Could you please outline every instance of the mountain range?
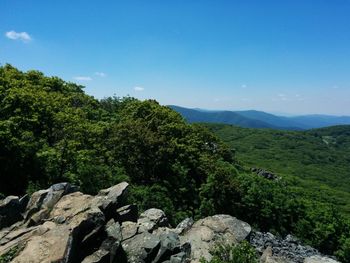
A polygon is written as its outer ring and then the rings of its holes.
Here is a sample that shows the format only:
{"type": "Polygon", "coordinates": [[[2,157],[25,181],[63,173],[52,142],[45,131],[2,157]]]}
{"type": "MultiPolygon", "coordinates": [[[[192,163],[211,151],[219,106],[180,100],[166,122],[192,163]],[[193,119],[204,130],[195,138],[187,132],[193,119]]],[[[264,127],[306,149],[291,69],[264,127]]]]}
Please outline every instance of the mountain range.
{"type": "Polygon", "coordinates": [[[287,116],[280,116],[260,111],[253,110],[239,111],[213,111],[201,109],[194,109],[182,107],[174,105],[169,105],[169,107],[181,114],[189,123],[198,122],[215,123],[230,124],[248,128],[270,128],[284,130],[304,130],[316,128],[320,128],[337,125],[350,125],[350,116],[342,116],[320,115],[316,114],[312,115],[306,115],[286,117],[287,116]]]}

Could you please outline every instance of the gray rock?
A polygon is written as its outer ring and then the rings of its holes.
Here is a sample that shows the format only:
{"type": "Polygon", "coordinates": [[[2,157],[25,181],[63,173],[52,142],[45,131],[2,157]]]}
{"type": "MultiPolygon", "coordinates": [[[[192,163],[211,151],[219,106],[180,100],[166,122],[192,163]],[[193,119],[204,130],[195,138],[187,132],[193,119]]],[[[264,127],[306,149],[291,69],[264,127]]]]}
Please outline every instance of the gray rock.
{"type": "Polygon", "coordinates": [[[120,224],[112,219],[106,224],[105,229],[106,237],[103,241],[99,249],[84,259],[83,262],[88,263],[95,263],[124,262],[124,261],[120,260],[120,257],[118,261],[116,256],[119,256],[121,248],[121,240],[122,240],[120,224]]]}
{"type": "Polygon", "coordinates": [[[50,212],[54,206],[63,196],[77,191],[77,187],[73,186],[68,183],[58,183],[53,185],[46,190],[41,190],[34,193],[31,197],[28,203],[26,211],[25,220],[29,226],[37,225],[41,223],[46,220],[50,212]]]}
{"type": "Polygon", "coordinates": [[[123,206],[126,197],[127,191],[129,184],[125,182],[121,182],[123,183],[118,184],[107,189],[101,190],[98,195],[99,198],[95,200],[97,200],[99,208],[103,211],[105,215],[107,220],[108,220],[117,216],[116,211],[119,207],[123,206]]]}
{"type": "Polygon", "coordinates": [[[83,263],[109,263],[110,261],[110,255],[108,251],[99,249],[101,250],[98,250],[92,254],[86,257],[82,262],[83,263]]]}
{"type": "Polygon", "coordinates": [[[49,191],[48,189],[44,190],[40,190],[36,192],[33,193],[27,205],[26,209],[25,216],[24,215],[26,221],[35,213],[39,211],[41,209],[43,202],[49,191]]]}
{"type": "Polygon", "coordinates": [[[154,208],[151,208],[142,213],[137,221],[140,233],[141,232],[151,232],[159,227],[165,227],[169,225],[168,220],[165,214],[162,210],[154,208]]]}
{"type": "Polygon", "coordinates": [[[171,255],[179,253],[181,251],[180,247],[180,243],[179,236],[175,233],[170,233],[166,234],[162,234],[159,236],[160,242],[160,248],[154,262],[162,262],[168,259],[170,259],[171,255]]]}
{"type": "Polygon", "coordinates": [[[138,227],[136,223],[134,222],[128,221],[126,221],[122,223],[121,228],[123,241],[129,239],[133,237],[137,234],[138,230],[138,227]]]}
{"type": "Polygon", "coordinates": [[[306,258],[304,261],[304,263],[340,263],[340,262],[335,260],[328,257],[320,256],[313,256],[306,258]]]}
{"type": "Polygon", "coordinates": [[[116,221],[121,222],[128,221],[137,222],[138,216],[138,209],[136,205],[128,205],[118,208],[116,212],[117,212],[116,221]]]}
{"type": "Polygon", "coordinates": [[[78,191],[78,189],[76,186],[72,186],[72,185],[66,182],[62,182],[64,183],[58,183],[51,186],[48,190],[48,192],[43,201],[42,206],[46,207],[50,209],[59,201],[62,196],[78,191]]]}
{"type": "Polygon", "coordinates": [[[0,201],[0,229],[7,227],[23,219],[22,214],[23,210],[23,206],[20,201],[20,199],[16,196],[9,196],[4,199],[0,201]]]}
{"type": "Polygon", "coordinates": [[[228,215],[217,215],[209,217],[200,220],[194,223],[191,229],[186,232],[183,236],[180,236],[181,243],[191,243],[191,260],[194,262],[198,262],[203,256],[206,260],[210,261],[212,257],[210,251],[215,248],[216,245],[221,244],[235,244],[245,239],[251,232],[251,228],[248,224],[233,217],[228,215]]]}
{"type": "Polygon", "coordinates": [[[303,246],[298,239],[290,235],[288,235],[283,239],[275,237],[273,234],[269,233],[253,232],[250,236],[250,243],[260,252],[264,252],[269,246],[271,250],[270,258],[277,260],[278,259],[283,262],[288,262],[303,263],[305,258],[321,254],[315,249],[309,246],[303,246]]]}
{"type": "Polygon", "coordinates": [[[28,204],[30,199],[29,195],[25,194],[27,195],[22,196],[19,200],[20,208],[22,212],[23,213],[24,213],[26,208],[28,204]]]}
{"type": "Polygon", "coordinates": [[[185,219],[178,224],[175,230],[178,234],[182,234],[189,230],[192,226],[194,224],[194,220],[191,218],[187,218],[185,219]]]}
{"type": "Polygon", "coordinates": [[[147,232],[144,232],[133,237],[133,238],[129,239],[122,243],[122,246],[128,257],[128,262],[133,263],[141,263],[152,262],[156,256],[160,247],[160,241],[158,237],[147,232]]]}
{"type": "Polygon", "coordinates": [[[188,262],[188,255],[184,252],[180,252],[180,253],[173,255],[170,257],[169,263],[183,263],[188,262]]]}

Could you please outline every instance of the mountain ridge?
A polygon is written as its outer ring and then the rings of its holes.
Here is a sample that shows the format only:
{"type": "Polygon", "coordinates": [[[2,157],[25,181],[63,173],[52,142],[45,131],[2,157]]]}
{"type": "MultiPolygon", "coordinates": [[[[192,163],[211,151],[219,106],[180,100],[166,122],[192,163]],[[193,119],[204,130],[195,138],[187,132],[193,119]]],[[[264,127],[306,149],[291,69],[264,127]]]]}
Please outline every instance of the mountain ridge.
{"type": "Polygon", "coordinates": [[[254,110],[233,111],[225,110],[209,110],[194,108],[188,108],[175,105],[169,105],[167,106],[181,114],[187,121],[192,123],[199,122],[229,124],[247,128],[267,128],[283,130],[306,130],[316,128],[321,128],[339,125],[350,125],[350,116],[338,116],[317,114],[313,114],[287,117],[288,116],[280,116],[262,111],[254,110]]]}

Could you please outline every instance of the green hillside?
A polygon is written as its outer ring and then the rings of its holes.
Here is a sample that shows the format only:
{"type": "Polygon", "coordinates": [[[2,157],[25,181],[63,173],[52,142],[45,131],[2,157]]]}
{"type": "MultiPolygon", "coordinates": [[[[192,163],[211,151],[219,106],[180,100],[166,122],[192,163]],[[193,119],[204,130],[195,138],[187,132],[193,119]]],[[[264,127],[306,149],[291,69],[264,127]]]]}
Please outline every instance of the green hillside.
{"type": "Polygon", "coordinates": [[[326,254],[335,255],[346,263],[350,261],[350,225],[346,203],[349,199],[346,189],[348,182],[346,175],[334,177],[334,173],[342,173],[346,168],[349,137],[341,130],[322,130],[303,133],[264,130],[243,129],[220,125],[208,125],[218,136],[199,124],[188,124],[180,114],[153,100],[140,101],[136,99],[112,97],[99,100],[85,94],[84,87],[55,77],[48,77],[37,71],[22,72],[9,65],[0,67],[0,199],[7,195],[21,195],[45,188],[55,183],[67,181],[76,185],[85,193],[93,193],[122,181],[131,183],[129,201],[138,205],[141,211],[153,207],[164,210],[173,226],[187,217],[199,218],[216,214],[229,214],[247,222],[256,229],[284,236],[291,233],[326,254]],[[272,169],[284,177],[276,180],[270,180],[249,171],[253,165],[272,169]],[[293,175],[307,179],[302,181],[293,179],[293,175]],[[320,189],[320,181],[327,185],[317,194],[320,189]],[[318,171],[326,172],[317,178],[318,171]],[[301,161],[309,168],[304,170],[301,161]],[[336,208],[341,200],[341,210],[336,208]],[[316,165],[325,162],[325,167],[316,165]],[[236,156],[231,149],[234,145],[236,156]]]}
{"type": "Polygon", "coordinates": [[[350,126],[337,126],[306,131],[281,131],[266,129],[256,129],[242,128],[228,125],[212,124],[205,124],[205,126],[211,130],[230,146],[235,149],[237,159],[243,162],[246,166],[263,168],[274,172],[278,175],[291,179],[296,178],[300,179],[295,182],[296,186],[300,186],[310,196],[317,199],[329,201],[340,207],[344,213],[350,215],[350,126]]]}

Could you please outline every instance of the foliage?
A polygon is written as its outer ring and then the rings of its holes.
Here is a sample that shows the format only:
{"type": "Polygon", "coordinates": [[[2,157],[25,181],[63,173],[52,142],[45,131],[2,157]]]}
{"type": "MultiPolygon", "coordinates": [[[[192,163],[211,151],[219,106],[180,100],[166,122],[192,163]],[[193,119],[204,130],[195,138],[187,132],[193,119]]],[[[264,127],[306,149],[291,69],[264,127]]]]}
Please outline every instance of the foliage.
{"type": "Polygon", "coordinates": [[[257,255],[255,249],[245,240],[240,243],[235,245],[218,245],[211,253],[213,256],[211,260],[209,261],[203,259],[199,262],[204,263],[258,263],[258,260],[257,255]]]}
{"type": "Polygon", "coordinates": [[[301,195],[307,195],[307,199],[315,199],[322,202],[331,203],[339,208],[345,215],[350,216],[350,172],[350,126],[338,126],[320,129],[305,131],[281,131],[266,129],[250,129],[227,125],[213,124],[205,124],[204,126],[208,128],[228,144],[231,148],[235,149],[237,159],[241,161],[248,167],[258,167],[273,171],[296,186],[301,195]]]}
{"type": "Polygon", "coordinates": [[[24,247],[16,246],[7,251],[7,252],[2,255],[0,255],[0,263],[8,263],[12,261],[20,252],[23,248],[24,247]]]}

